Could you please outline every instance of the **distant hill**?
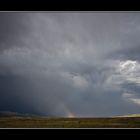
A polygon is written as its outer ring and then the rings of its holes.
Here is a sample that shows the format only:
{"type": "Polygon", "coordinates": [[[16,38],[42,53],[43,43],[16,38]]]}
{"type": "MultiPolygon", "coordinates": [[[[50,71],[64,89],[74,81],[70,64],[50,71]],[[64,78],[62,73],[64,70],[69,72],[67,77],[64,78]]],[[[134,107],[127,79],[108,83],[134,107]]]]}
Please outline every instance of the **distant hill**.
{"type": "MultiPolygon", "coordinates": [[[[33,114],[29,114],[25,113],[24,114],[22,113],[7,111],[0,111],[0,117],[45,117],[49,118],[46,116],[41,116],[33,114]]],[[[130,117],[140,117],[140,114],[128,114],[126,115],[121,115],[109,117],[104,117],[107,118],[118,118],[121,117],[119,118],[127,117],[125,118],[130,117]]],[[[94,117],[92,118],[96,118],[98,117],[94,117]]],[[[104,118],[103,116],[102,118],[104,118]]]]}
{"type": "Polygon", "coordinates": [[[116,117],[140,117],[140,114],[126,114],[128,115],[124,115],[120,116],[122,115],[118,116],[113,116],[116,117]]]}
{"type": "Polygon", "coordinates": [[[0,117],[36,117],[38,115],[28,114],[24,114],[16,112],[4,111],[0,111],[0,117]]]}
{"type": "Polygon", "coordinates": [[[15,116],[21,115],[19,113],[7,111],[0,111],[0,117],[9,117],[12,116],[10,117],[15,116]]]}

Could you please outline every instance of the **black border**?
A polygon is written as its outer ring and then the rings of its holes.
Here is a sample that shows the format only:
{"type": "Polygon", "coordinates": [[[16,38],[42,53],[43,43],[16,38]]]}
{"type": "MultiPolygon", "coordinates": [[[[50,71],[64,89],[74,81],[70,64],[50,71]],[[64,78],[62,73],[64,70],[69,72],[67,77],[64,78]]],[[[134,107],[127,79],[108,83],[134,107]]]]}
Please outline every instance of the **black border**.
{"type": "Polygon", "coordinates": [[[0,132],[0,136],[3,137],[4,137],[4,139],[8,138],[13,139],[17,138],[20,139],[29,139],[31,136],[31,139],[36,138],[34,139],[38,138],[41,139],[41,138],[48,139],[54,139],[52,138],[59,139],[63,139],[61,138],[68,139],[81,139],[79,138],[86,139],[90,138],[93,139],[98,139],[102,138],[104,139],[108,139],[110,138],[111,140],[114,139],[128,139],[126,138],[134,139],[138,135],[139,137],[139,131],[137,131],[137,129],[101,129],[1,129],[0,132]]]}
{"type": "MultiPolygon", "coordinates": [[[[39,1],[33,0],[28,1],[22,0],[12,1],[14,0],[9,1],[3,0],[3,2],[1,1],[0,7],[0,11],[6,12],[17,11],[25,11],[23,12],[33,11],[37,12],[38,11],[48,11],[52,12],[53,11],[57,12],[64,11],[71,11],[82,12],[87,11],[85,12],[102,11],[140,11],[140,7],[139,4],[131,1],[122,2],[114,1],[115,0],[109,1],[105,1],[107,0],[101,1],[82,1],[84,0],[78,1],[59,1],[61,0],[53,1],[55,0],[49,1],[39,1]]],[[[86,138],[87,139],[89,137],[94,139],[95,137],[98,138],[103,137],[103,139],[107,138],[116,139],[120,139],[123,135],[126,139],[128,137],[134,139],[134,135],[135,136],[140,133],[135,129],[0,129],[0,135],[5,137],[15,138],[17,137],[18,139],[23,138],[27,138],[30,136],[35,138],[39,137],[40,140],[42,138],[40,137],[47,138],[51,138],[52,140],[53,136],[58,139],[64,137],[65,139],[70,138],[71,138],[75,139],[75,135],[78,135],[78,137],[86,138]]]]}
{"type": "Polygon", "coordinates": [[[93,0],[89,1],[85,0],[78,0],[80,1],[74,0],[75,1],[69,0],[49,0],[50,1],[44,0],[12,0],[6,1],[8,0],[2,0],[0,6],[0,11],[139,11],[140,9],[139,3],[137,3],[134,1],[129,1],[131,0],[125,1],[121,1],[115,0],[117,1],[111,0],[110,1],[104,0],[93,0]]]}

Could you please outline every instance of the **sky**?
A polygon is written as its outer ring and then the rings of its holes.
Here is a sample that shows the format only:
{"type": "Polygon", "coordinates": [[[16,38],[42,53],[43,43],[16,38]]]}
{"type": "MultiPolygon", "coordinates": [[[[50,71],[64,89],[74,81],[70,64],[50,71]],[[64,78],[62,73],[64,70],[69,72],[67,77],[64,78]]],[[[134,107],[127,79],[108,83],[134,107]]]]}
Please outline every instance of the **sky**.
{"type": "Polygon", "coordinates": [[[15,112],[37,114],[54,117],[103,117],[136,113],[140,113],[140,40],[140,12],[56,12],[0,12],[0,111],[11,111],[15,112]]]}

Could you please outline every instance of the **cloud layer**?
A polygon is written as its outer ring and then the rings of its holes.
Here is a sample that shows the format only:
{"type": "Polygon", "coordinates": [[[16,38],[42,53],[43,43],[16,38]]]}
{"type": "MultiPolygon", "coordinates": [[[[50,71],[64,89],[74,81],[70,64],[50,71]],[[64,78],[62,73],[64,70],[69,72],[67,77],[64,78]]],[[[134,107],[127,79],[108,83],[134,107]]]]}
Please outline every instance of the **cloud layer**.
{"type": "Polygon", "coordinates": [[[139,37],[140,33],[140,13],[0,13],[0,85],[0,110],[4,110],[31,113],[36,113],[51,116],[64,116],[68,117],[75,116],[87,117],[96,116],[108,116],[131,113],[139,113],[140,97],[139,91],[140,87],[140,62],[139,55],[140,51],[139,47],[140,43],[139,37]]]}

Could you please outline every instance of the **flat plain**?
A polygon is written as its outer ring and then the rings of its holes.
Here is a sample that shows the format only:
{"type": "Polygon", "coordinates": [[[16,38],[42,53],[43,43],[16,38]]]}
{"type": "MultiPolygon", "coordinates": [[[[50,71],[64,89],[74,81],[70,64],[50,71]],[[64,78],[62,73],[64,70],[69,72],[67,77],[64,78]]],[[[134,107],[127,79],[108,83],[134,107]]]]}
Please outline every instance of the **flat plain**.
{"type": "Polygon", "coordinates": [[[97,118],[56,118],[38,117],[19,117],[14,116],[10,117],[0,117],[0,128],[140,128],[140,117],[123,117],[97,118]]]}

